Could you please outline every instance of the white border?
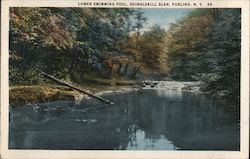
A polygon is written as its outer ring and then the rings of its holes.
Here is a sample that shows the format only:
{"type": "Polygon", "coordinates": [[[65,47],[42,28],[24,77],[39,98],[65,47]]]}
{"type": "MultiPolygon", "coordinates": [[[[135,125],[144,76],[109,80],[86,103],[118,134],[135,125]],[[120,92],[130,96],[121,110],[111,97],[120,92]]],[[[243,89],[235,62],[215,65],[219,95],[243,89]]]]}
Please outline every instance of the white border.
{"type": "MultiPolygon", "coordinates": [[[[9,113],[8,104],[9,100],[8,67],[8,49],[9,7],[41,7],[45,6],[56,7],[80,7],[77,2],[94,2],[90,0],[81,0],[77,1],[69,0],[15,0],[3,0],[1,8],[2,15],[1,20],[1,141],[1,156],[5,159],[46,159],[56,159],[54,158],[67,159],[71,158],[78,159],[82,158],[95,159],[99,158],[106,159],[113,159],[118,158],[125,159],[129,158],[138,159],[154,158],[155,159],[175,158],[182,159],[186,158],[201,159],[209,158],[220,159],[247,159],[249,151],[249,0],[199,0],[201,1],[193,0],[178,0],[159,1],[151,0],[153,1],[115,0],[96,0],[96,2],[144,2],[148,3],[150,2],[187,3],[200,3],[205,4],[211,2],[214,4],[211,8],[242,8],[242,38],[241,67],[241,117],[240,129],[241,127],[240,136],[240,151],[108,151],[104,150],[100,151],[92,150],[38,150],[8,150],[8,121],[9,113]]],[[[163,8],[197,8],[195,7],[187,7],[160,7],[163,8]]],[[[209,8],[208,6],[204,5],[198,8],[209,8]]],[[[151,6],[147,8],[161,8],[159,7],[151,6]]],[[[120,6],[112,6],[116,8],[120,6]]],[[[93,7],[92,5],[87,7],[93,7]]]]}

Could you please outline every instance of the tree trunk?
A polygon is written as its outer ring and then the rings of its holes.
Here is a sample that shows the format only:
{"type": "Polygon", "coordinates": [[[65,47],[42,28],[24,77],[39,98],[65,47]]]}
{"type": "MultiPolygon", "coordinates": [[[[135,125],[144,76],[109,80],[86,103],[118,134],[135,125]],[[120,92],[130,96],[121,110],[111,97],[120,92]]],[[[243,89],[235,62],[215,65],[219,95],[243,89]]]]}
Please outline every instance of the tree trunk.
{"type": "Polygon", "coordinates": [[[72,59],[71,57],[72,61],[69,69],[69,73],[75,72],[74,71],[75,66],[77,59],[77,54],[76,56],[77,52],[74,51],[73,54],[72,59]]]}
{"type": "Polygon", "coordinates": [[[139,41],[140,33],[140,29],[138,27],[137,29],[136,42],[136,50],[140,49],[139,48],[139,41]]]}
{"type": "Polygon", "coordinates": [[[80,78],[83,78],[85,67],[84,68],[85,64],[83,60],[81,63],[80,72],[80,78]]]}
{"type": "Polygon", "coordinates": [[[128,74],[127,73],[128,68],[129,64],[130,63],[126,63],[124,70],[124,75],[128,74]]]}
{"type": "Polygon", "coordinates": [[[78,70],[79,61],[80,63],[79,59],[76,59],[76,61],[73,68],[73,72],[78,72],[79,68],[78,70]]]}
{"type": "Polygon", "coordinates": [[[133,71],[132,78],[135,78],[140,69],[140,66],[136,66],[138,67],[134,67],[133,71]]]}
{"type": "Polygon", "coordinates": [[[113,75],[113,67],[112,65],[109,69],[109,73],[108,73],[110,76],[111,78],[113,75]]]}
{"type": "Polygon", "coordinates": [[[67,86],[73,89],[88,95],[89,96],[97,99],[107,104],[114,104],[114,103],[102,97],[98,96],[97,96],[86,91],[78,88],[72,85],[62,81],[42,71],[38,69],[36,69],[37,71],[44,75],[48,78],[62,85],[67,86]]]}
{"type": "Polygon", "coordinates": [[[119,65],[117,72],[116,70],[116,73],[120,74],[120,72],[122,65],[120,62],[119,65]]]}

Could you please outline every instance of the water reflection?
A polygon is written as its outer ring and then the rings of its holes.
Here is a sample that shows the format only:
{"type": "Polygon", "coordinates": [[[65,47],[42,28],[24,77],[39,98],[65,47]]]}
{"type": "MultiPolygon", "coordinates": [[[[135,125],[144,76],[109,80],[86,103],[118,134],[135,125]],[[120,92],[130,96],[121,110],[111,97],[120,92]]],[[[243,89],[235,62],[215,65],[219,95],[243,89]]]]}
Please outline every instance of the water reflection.
{"type": "Polygon", "coordinates": [[[37,109],[31,106],[24,106],[10,111],[10,133],[9,148],[16,148],[53,149],[99,149],[160,150],[174,150],[178,149],[185,150],[239,150],[239,108],[210,100],[202,94],[188,93],[183,93],[180,91],[172,91],[142,90],[126,93],[119,93],[107,95],[110,100],[115,102],[116,104],[107,108],[87,111],[83,108],[93,105],[97,106],[104,105],[94,100],[90,100],[84,103],[76,105],[72,102],[61,101],[37,105],[37,109]]]}
{"type": "Polygon", "coordinates": [[[164,135],[160,135],[160,137],[156,139],[154,138],[149,137],[151,136],[146,136],[145,131],[141,130],[142,129],[137,129],[137,130],[130,134],[130,141],[129,141],[127,146],[126,149],[131,150],[174,150],[178,148],[174,146],[171,141],[168,140],[164,135]]]}

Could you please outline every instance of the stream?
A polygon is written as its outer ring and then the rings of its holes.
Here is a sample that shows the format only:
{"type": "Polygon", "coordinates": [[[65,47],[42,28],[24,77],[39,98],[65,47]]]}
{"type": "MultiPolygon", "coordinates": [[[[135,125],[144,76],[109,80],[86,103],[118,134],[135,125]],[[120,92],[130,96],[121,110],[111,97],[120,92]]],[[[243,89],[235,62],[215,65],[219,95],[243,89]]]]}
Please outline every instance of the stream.
{"type": "Polygon", "coordinates": [[[166,82],[159,82],[154,85],[148,84],[142,89],[126,91],[119,91],[111,93],[104,93],[102,96],[114,102],[114,105],[106,105],[94,99],[85,100],[81,102],[69,101],[59,101],[16,107],[10,109],[9,138],[9,149],[42,149],[63,150],[67,149],[76,150],[172,150],[226,150],[239,151],[240,147],[239,106],[211,99],[198,91],[195,82],[166,82]],[[188,91],[184,91],[184,86],[195,86],[188,91]]]}

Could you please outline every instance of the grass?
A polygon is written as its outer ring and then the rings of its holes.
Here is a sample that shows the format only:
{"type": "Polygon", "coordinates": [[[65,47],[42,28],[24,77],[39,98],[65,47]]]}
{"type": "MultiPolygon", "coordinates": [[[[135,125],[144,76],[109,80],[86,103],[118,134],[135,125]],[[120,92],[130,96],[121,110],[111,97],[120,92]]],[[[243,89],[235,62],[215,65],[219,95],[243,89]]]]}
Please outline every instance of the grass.
{"type": "Polygon", "coordinates": [[[11,87],[9,93],[9,97],[10,105],[12,106],[21,105],[29,103],[39,103],[51,101],[56,100],[65,99],[70,100],[74,100],[75,96],[78,93],[66,87],[58,86],[40,85],[36,85],[38,86],[15,86],[11,87]]]}
{"type": "MultiPolygon", "coordinates": [[[[29,103],[40,103],[58,100],[74,100],[76,96],[78,96],[80,93],[69,88],[64,86],[50,85],[23,86],[17,85],[19,86],[12,86],[10,87],[9,96],[10,105],[14,107],[19,105],[23,105],[29,103]]],[[[138,82],[134,80],[126,80],[118,78],[113,79],[93,78],[87,78],[82,81],[83,82],[78,82],[78,84],[72,84],[84,90],[87,90],[93,93],[95,93],[106,90],[112,90],[117,88],[115,87],[124,86],[129,86],[138,84],[138,82]]]]}

